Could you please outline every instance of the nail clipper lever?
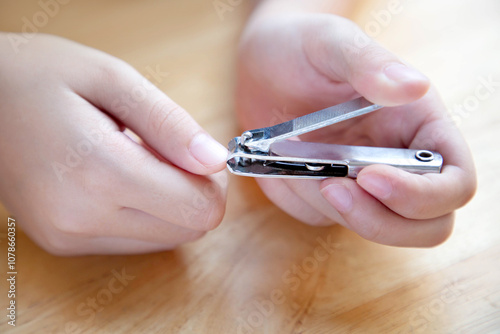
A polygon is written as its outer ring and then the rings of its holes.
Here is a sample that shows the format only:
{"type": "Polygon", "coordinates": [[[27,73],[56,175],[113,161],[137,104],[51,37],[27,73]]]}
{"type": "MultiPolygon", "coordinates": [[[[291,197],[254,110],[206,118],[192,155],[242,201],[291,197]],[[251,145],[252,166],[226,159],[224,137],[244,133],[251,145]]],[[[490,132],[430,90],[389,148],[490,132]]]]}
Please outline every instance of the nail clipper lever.
{"type": "Polygon", "coordinates": [[[420,150],[354,146],[314,143],[286,140],[288,138],[300,135],[336,123],[381,109],[382,106],[372,104],[364,98],[354,100],[310,114],[270,127],[247,131],[230,141],[227,163],[228,169],[234,174],[253,177],[310,178],[347,177],[355,178],[364,167],[374,164],[384,164],[393,166],[412,173],[422,174],[429,173],[440,173],[443,162],[442,157],[439,153],[425,150],[420,150]]]}

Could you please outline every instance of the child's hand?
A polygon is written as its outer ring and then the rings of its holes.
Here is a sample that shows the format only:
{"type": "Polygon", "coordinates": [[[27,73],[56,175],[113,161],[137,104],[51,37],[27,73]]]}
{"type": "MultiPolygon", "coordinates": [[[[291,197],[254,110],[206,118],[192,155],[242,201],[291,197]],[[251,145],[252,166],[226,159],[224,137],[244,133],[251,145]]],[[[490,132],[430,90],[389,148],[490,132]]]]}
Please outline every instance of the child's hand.
{"type": "Polygon", "coordinates": [[[453,211],[468,202],[476,190],[476,177],[471,155],[460,133],[448,118],[445,108],[434,89],[429,89],[429,80],[414,69],[403,65],[401,60],[372,41],[352,22],[334,15],[309,13],[264,14],[258,13],[250,23],[242,39],[240,50],[239,70],[238,111],[244,130],[269,126],[349,100],[361,95],[375,103],[392,107],[303,136],[301,140],[342,144],[436,150],[443,155],[445,164],[441,174],[414,175],[388,166],[375,165],[364,169],[356,180],[344,178],[320,181],[271,179],[258,179],[259,183],[266,195],[280,207],[294,217],[312,225],[326,225],[338,222],[365,238],[379,243],[402,246],[431,246],[443,242],[451,232],[453,223],[453,211]]]}
{"type": "Polygon", "coordinates": [[[15,55],[5,34],[0,34],[0,199],[18,219],[27,234],[47,251],[62,255],[101,253],[134,253],[164,250],[197,238],[220,223],[225,209],[225,173],[210,175],[223,170],[228,151],[210,137],[188,114],[127,64],[106,54],[56,37],[40,35],[32,39],[15,55]],[[133,130],[146,144],[138,143],[122,132],[125,126],[133,130]]]}

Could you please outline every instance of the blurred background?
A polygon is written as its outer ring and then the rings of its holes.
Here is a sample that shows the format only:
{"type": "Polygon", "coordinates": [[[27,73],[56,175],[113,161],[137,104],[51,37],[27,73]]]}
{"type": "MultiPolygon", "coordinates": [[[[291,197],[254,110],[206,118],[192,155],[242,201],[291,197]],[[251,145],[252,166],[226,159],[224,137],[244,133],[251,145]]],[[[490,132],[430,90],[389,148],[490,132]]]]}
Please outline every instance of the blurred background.
{"type": "MultiPolygon", "coordinates": [[[[137,256],[95,256],[72,258],[58,258],[44,252],[18,230],[17,326],[12,328],[1,313],[0,332],[87,333],[143,332],[184,333],[500,333],[500,178],[499,174],[500,114],[500,2],[495,0],[407,0],[371,1],[358,1],[351,18],[374,38],[427,75],[439,89],[452,117],[467,138],[477,164],[479,183],[478,193],[470,204],[458,211],[455,231],[447,243],[432,249],[401,249],[373,244],[340,227],[316,228],[303,225],[284,214],[266,199],[252,179],[231,177],[227,213],[221,226],[202,239],[170,252],[137,256]],[[111,292],[108,282],[125,271],[130,278],[119,292],[111,292]],[[379,15],[396,2],[403,10],[386,17],[379,15]],[[328,250],[328,259],[314,262],[318,248],[328,250]],[[477,94],[478,87],[486,88],[489,94],[477,94]]],[[[145,75],[158,68],[170,74],[152,82],[192,114],[203,127],[222,143],[241,133],[234,116],[235,56],[239,35],[252,8],[252,1],[161,0],[74,0],[2,1],[0,5],[0,31],[25,31],[55,34],[101,50],[125,60],[145,75]],[[222,3],[226,11],[216,9],[222,3]]],[[[9,213],[0,208],[0,266],[3,277],[7,276],[6,235],[9,213]]],[[[6,312],[8,285],[3,278],[0,283],[0,308],[6,312]]]]}

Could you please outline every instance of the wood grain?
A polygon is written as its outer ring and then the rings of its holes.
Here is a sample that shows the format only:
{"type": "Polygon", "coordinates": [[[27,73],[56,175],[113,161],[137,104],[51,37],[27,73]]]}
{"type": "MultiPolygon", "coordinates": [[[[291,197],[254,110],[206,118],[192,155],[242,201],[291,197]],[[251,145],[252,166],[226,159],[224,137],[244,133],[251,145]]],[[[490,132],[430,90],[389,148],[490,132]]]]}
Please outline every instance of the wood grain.
{"type": "MultiPolygon", "coordinates": [[[[473,151],[479,175],[479,191],[473,201],[458,212],[455,233],[444,245],[431,249],[400,249],[370,243],[342,227],[312,228],[293,220],[270,203],[251,179],[231,177],[227,213],[221,226],[202,239],[169,252],[137,256],[95,256],[72,258],[54,257],[41,250],[22,233],[18,232],[18,325],[14,329],[6,324],[7,286],[5,278],[0,281],[0,332],[8,333],[309,333],[500,333],[500,186],[499,165],[500,87],[487,99],[481,100],[479,107],[460,118],[460,125],[473,151]],[[116,280],[124,272],[129,279],[116,280]],[[95,298],[96,311],[89,306],[95,298]]],[[[251,9],[246,1],[220,17],[209,0],[135,1],[73,0],[59,10],[40,31],[60,35],[120,57],[146,75],[148,66],[157,66],[170,73],[158,86],[191,113],[218,140],[225,143],[239,132],[233,112],[235,50],[239,34],[251,9]]],[[[381,22],[376,39],[430,76],[441,92],[446,105],[452,110],[472,96],[481,78],[493,77],[500,82],[500,2],[493,0],[400,1],[402,9],[385,27],[381,22]]],[[[29,19],[41,9],[37,1],[1,1],[0,6],[0,31],[20,31],[24,17],[29,19]]],[[[388,7],[387,1],[366,1],[358,9],[355,19],[363,27],[377,23],[376,12],[388,7]]],[[[8,212],[2,210],[0,216],[0,269],[7,272],[5,241],[8,212]]]]}

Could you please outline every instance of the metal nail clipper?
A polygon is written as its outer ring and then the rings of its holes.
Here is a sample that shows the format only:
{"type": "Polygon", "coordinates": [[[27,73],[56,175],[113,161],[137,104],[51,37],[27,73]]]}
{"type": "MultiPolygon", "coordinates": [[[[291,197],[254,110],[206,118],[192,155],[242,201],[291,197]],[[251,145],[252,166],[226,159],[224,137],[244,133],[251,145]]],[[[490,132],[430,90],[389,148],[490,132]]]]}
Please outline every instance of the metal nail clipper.
{"type": "Polygon", "coordinates": [[[345,177],[356,178],[358,174],[364,167],[374,164],[383,164],[393,166],[409,172],[418,174],[433,173],[440,173],[443,162],[443,158],[439,153],[426,150],[352,146],[295,141],[286,139],[319,129],[336,123],[372,112],[384,107],[373,104],[363,98],[359,98],[354,100],[319,111],[279,124],[269,127],[247,131],[230,141],[227,163],[228,169],[233,173],[238,175],[255,177],[292,178],[314,178],[345,177]]]}

